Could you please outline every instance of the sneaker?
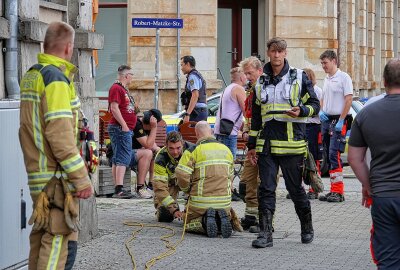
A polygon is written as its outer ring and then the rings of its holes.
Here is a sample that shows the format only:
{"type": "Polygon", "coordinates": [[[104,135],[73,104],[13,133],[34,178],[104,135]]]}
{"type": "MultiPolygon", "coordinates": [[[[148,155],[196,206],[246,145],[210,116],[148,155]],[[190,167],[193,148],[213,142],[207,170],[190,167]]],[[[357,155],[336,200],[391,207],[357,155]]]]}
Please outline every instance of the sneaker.
{"type": "Polygon", "coordinates": [[[328,197],[327,200],[329,202],[341,202],[345,201],[344,195],[339,193],[334,192],[330,194],[332,195],[328,197]]]}
{"type": "Polygon", "coordinates": [[[149,192],[146,187],[144,187],[140,188],[137,192],[137,195],[138,193],[139,198],[144,199],[149,199],[153,197],[149,192]]]}
{"type": "Polygon", "coordinates": [[[152,182],[147,183],[145,184],[148,190],[154,191],[153,190],[153,186],[152,182]]]}
{"type": "Polygon", "coordinates": [[[291,199],[291,197],[289,193],[286,195],[286,199],[291,199]]]}
{"type": "Polygon", "coordinates": [[[323,195],[319,196],[319,200],[322,201],[327,201],[327,198],[331,196],[332,193],[330,192],[325,195],[323,195]]]}
{"type": "Polygon", "coordinates": [[[241,197],[240,196],[236,189],[236,187],[232,192],[231,197],[231,201],[242,201],[241,197]]]}
{"type": "Polygon", "coordinates": [[[120,192],[116,193],[115,192],[112,196],[112,198],[123,199],[129,199],[133,198],[133,195],[129,192],[125,190],[121,190],[120,192]]]}
{"type": "Polygon", "coordinates": [[[312,192],[311,191],[307,193],[307,196],[309,200],[313,200],[318,198],[318,193],[312,192]]]}

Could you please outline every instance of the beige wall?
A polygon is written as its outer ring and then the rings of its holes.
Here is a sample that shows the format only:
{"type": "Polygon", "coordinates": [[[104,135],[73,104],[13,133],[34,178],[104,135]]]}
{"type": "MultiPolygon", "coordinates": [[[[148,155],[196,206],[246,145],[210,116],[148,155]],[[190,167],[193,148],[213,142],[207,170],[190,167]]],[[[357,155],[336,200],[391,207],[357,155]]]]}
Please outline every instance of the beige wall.
{"type": "MultiPolygon", "coordinates": [[[[131,28],[131,18],[138,17],[177,18],[177,1],[167,0],[156,0],[152,1],[131,1],[128,7],[128,61],[135,71],[136,77],[130,88],[142,109],[152,108],[154,104],[153,100],[154,88],[156,29],[149,29],[131,28]]],[[[209,93],[221,87],[221,82],[217,80],[216,46],[217,40],[217,0],[202,0],[200,6],[197,2],[182,0],[181,5],[181,17],[184,22],[184,27],[181,31],[181,46],[179,57],[186,55],[193,55],[197,63],[196,67],[203,75],[207,81],[209,93]]],[[[159,109],[166,113],[176,112],[177,104],[177,66],[179,62],[177,55],[177,29],[160,29],[160,88],[159,109]]],[[[181,73],[181,87],[183,87],[186,79],[181,73]]]]}
{"type": "MultiPolygon", "coordinates": [[[[259,43],[259,53],[263,55],[266,41],[273,36],[284,37],[288,43],[288,59],[291,65],[300,68],[310,68],[315,71],[320,87],[325,76],[320,64],[319,55],[327,49],[333,49],[338,52],[340,68],[352,77],[355,94],[363,97],[379,94],[382,90],[381,80],[383,68],[388,59],[398,55],[399,31],[398,0],[312,0],[308,1],[298,0],[259,0],[259,43]]],[[[207,79],[209,89],[217,89],[222,85],[216,79],[217,24],[218,20],[217,16],[218,0],[202,0],[200,5],[198,1],[189,1],[181,0],[181,16],[184,21],[184,28],[181,32],[181,48],[180,55],[191,54],[196,57],[199,69],[207,79]]],[[[130,87],[144,109],[153,107],[154,72],[155,60],[155,29],[132,29],[129,24],[129,50],[128,55],[129,61],[138,76],[130,87]]],[[[176,30],[162,29],[160,44],[161,77],[159,109],[166,113],[175,112],[177,99],[176,72],[176,30]]],[[[128,24],[132,17],[152,17],[171,18],[176,17],[176,0],[161,0],[147,1],[132,1],[128,8],[128,24]]],[[[182,76],[182,87],[186,79],[182,76]]]]}

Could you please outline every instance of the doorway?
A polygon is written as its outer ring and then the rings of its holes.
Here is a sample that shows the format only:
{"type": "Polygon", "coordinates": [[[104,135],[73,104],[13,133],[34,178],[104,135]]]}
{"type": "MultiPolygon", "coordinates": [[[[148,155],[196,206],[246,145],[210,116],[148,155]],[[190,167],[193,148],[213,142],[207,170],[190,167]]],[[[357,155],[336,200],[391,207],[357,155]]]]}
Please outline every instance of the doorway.
{"type": "Polygon", "coordinates": [[[249,0],[245,1],[239,0],[218,0],[218,5],[217,52],[218,78],[228,85],[230,84],[230,78],[229,73],[231,68],[236,66],[241,60],[252,55],[257,56],[259,55],[258,48],[258,0],[249,0]]]}

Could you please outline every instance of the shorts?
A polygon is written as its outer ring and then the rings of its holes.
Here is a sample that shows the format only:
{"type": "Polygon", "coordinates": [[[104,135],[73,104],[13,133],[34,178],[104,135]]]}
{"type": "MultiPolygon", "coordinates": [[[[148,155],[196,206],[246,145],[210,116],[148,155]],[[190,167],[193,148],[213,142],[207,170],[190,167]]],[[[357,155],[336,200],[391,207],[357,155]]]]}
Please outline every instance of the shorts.
{"type": "Polygon", "coordinates": [[[128,167],[130,166],[132,149],[132,141],[133,131],[126,131],[128,132],[122,131],[121,126],[112,124],[108,125],[108,131],[110,138],[113,152],[113,156],[111,160],[112,164],[118,166],[123,166],[128,167]]]}
{"type": "Polygon", "coordinates": [[[138,164],[137,153],[137,149],[132,149],[131,159],[130,162],[129,166],[131,169],[132,170],[136,171],[136,168],[138,164]]]}

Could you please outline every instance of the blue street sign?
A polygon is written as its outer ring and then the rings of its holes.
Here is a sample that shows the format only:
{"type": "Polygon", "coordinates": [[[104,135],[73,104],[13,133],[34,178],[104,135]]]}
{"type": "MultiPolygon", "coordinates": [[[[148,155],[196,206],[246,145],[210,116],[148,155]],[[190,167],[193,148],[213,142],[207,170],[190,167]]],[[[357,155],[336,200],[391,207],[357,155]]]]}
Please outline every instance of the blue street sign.
{"type": "Polygon", "coordinates": [[[154,18],[132,18],[132,28],[183,28],[183,19],[174,18],[174,19],[154,18]]]}

